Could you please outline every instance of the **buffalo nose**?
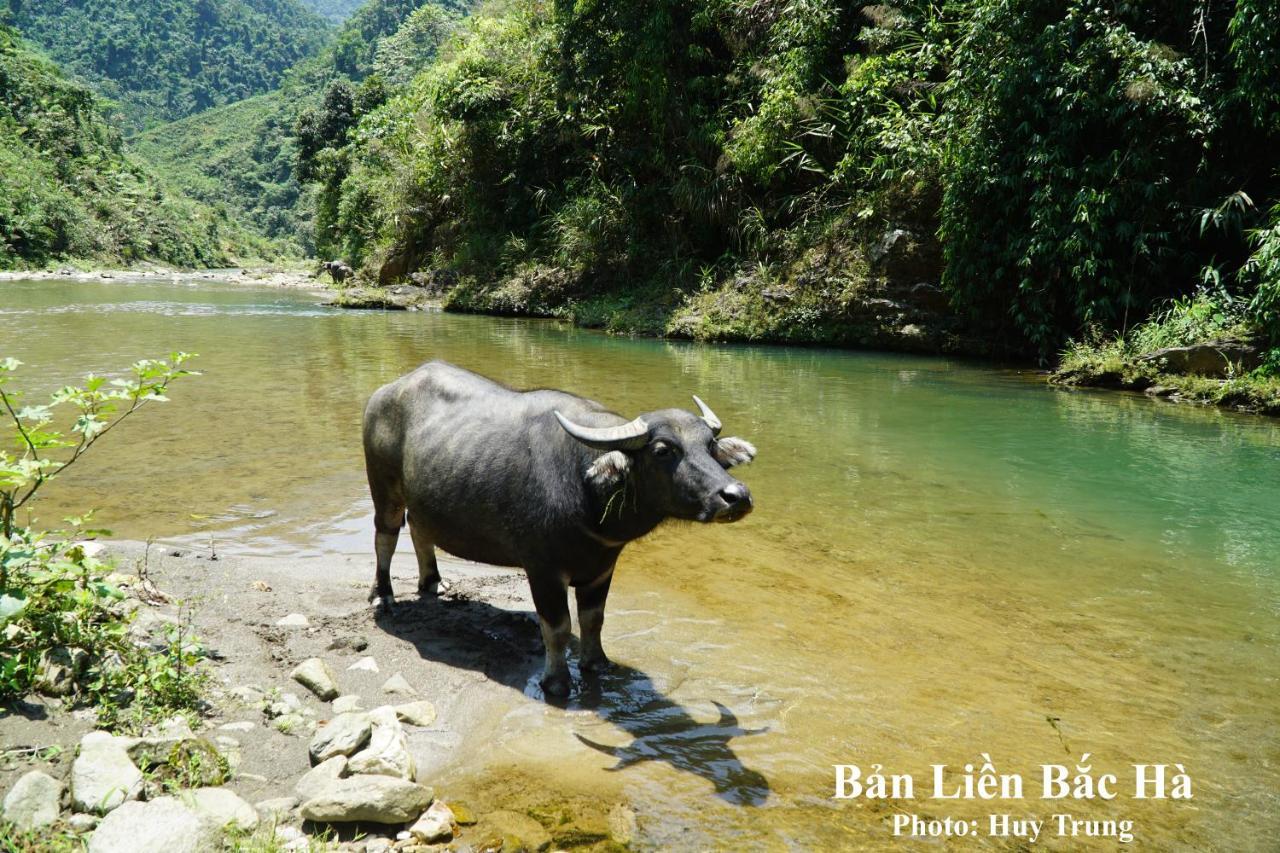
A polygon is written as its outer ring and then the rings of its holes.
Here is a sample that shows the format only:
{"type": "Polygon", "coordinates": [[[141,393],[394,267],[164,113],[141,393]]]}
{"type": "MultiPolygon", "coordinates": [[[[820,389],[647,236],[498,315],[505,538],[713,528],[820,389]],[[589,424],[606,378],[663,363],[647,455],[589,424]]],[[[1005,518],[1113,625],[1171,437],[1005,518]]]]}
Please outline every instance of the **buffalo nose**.
{"type": "Polygon", "coordinates": [[[745,485],[739,482],[734,482],[720,491],[719,495],[729,509],[745,509],[751,507],[751,494],[745,485]]]}

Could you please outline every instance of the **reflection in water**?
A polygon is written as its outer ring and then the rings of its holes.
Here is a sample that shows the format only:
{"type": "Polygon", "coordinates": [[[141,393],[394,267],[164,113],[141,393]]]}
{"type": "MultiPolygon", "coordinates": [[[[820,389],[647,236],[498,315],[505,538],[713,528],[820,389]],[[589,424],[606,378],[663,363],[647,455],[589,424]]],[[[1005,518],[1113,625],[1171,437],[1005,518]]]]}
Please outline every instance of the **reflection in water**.
{"type": "MultiPolygon", "coordinates": [[[[38,511],[47,522],[93,507],[116,534],[252,553],[369,553],[369,514],[359,441],[360,410],[370,391],[429,358],[443,358],[516,385],[566,387],[630,414],[705,398],[732,432],[754,441],[761,456],[741,474],[757,500],[753,516],[733,526],[670,525],[624,552],[614,582],[604,640],[612,658],[631,666],[563,710],[532,702],[503,719],[490,750],[494,762],[516,762],[545,785],[619,788],[641,816],[647,838],[676,847],[828,849],[885,842],[884,809],[831,802],[832,763],[875,764],[925,777],[934,762],[960,767],[989,752],[1001,771],[1027,774],[1070,749],[1092,753],[1095,772],[1130,773],[1132,763],[1182,762],[1197,782],[1193,809],[1152,800],[1071,803],[1076,817],[1135,819],[1140,843],[1153,849],[1264,847],[1280,828],[1280,709],[1274,701],[1280,662],[1280,423],[1117,394],[1051,390],[1034,377],[938,358],[743,346],[714,347],[608,337],[544,322],[433,314],[324,311],[306,294],[223,285],[21,282],[0,285],[0,355],[19,357],[48,388],[177,348],[197,352],[204,376],[174,388],[173,402],[123,426],[94,458],[53,483],[38,511]]],[[[537,630],[520,615],[514,655],[487,636],[500,614],[484,612],[443,628],[412,624],[420,650],[525,691],[536,672],[537,630]]],[[[946,811],[957,818],[983,819],[991,804],[955,802],[946,811]]],[[[1030,799],[1009,809],[1047,817],[1049,807],[1030,799]]]]}

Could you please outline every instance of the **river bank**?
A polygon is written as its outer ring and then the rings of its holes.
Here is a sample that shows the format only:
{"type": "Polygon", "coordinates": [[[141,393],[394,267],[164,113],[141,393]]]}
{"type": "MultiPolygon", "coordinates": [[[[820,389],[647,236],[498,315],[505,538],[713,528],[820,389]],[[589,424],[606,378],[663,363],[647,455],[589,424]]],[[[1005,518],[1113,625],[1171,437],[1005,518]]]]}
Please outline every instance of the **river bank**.
{"type": "MultiPolygon", "coordinates": [[[[484,849],[493,836],[501,849],[539,849],[572,841],[575,849],[609,849],[627,841],[627,805],[611,797],[577,798],[570,810],[549,791],[543,798],[526,788],[512,795],[510,778],[475,778],[475,753],[496,721],[517,705],[541,706],[536,684],[541,650],[526,583],[519,573],[443,559],[440,566],[452,584],[440,599],[421,603],[416,597],[416,563],[404,553],[393,563],[393,581],[402,600],[391,616],[377,615],[367,602],[369,560],[348,557],[298,558],[219,555],[213,549],[119,541],[108,548],[135,619],[132,631],[143,642],[182,621],[203,644],[212,681],[204,710],[188,721],[194,735],[216,745],[232,770],[223,787],[257,808],[259,828],[249,849],[271,849],[300,837],[311,837],[326,850],[416,849],[420,841],[398,837],[408,825],[361,822],[359,839],[346,822],[336,822],[337,834],[303,819],[303,801],[315,795],[318,779],[308,759],[308,742],[343,710],[397,706],[417,778],[462,817],[454,827],[466,849],[484,849]],[[290,675],[301,662],[322,659],[342,696],[316,696],[290,675]],[[556,822],[536,818],[557,813],[556,822]],[[478,625],[477,612],[490,616],[478,625]]],[[[72,784],[78,743],[94,729],[95,714],[58,699],[33,695],[0,718],[5,735],[0,790],[11,790],[18,778],[36,769],[72,784]]],[[[90,835],[97,821],[82,815],[74,821],[68,809],[48,832],[90,835]]]]}

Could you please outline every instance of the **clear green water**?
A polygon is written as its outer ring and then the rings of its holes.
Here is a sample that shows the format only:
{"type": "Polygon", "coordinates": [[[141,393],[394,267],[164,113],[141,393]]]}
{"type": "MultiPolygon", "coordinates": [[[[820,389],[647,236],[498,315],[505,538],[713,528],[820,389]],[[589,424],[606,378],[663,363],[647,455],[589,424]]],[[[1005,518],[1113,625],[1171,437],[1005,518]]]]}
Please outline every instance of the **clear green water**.
{"type": "Polygon", "coordinates": [[[521,701],[499,722],[470,775],[477,799],[499,796],[480,780],[518,773],[566,793],[625,797],[634,803],[647,842],[678,847],[829,849],[890,843],[888,821],[896,810],[969,819],[994,813],[1132,818],[1140,845],[1156,849],[1269,849],[1280,827],[1280,423],[1117,395],[1052,390],[1031,376],[941,359],[797,349],[705,346],[613,338],[542,322],[431,314],[331,312],[306,293],[223,284],[0,282],[0,356],[15,355],[47,387],[176,348],[199,352],[202,376],[174,389],[172,403],[146,413],[53,487],[38,513],[47,522],[91,505],[118,536],[217,543],[218,549],[260,554],[366,552],[370,535],[357,424],[368,392],[428,358],[441,357],[519,386],[556,386],[583,393],[627,413],[706,399],[732,432],[756,442],[760,459],[744,471],[758,510],[737,526],[667,527],[623,555],[604,635],[611,656],[634,670],[607,683],[605,695],[561,710],[521,701]],[[832,802],[832,763],[873,764],[926,778],[929,764],[978,762],[985,751],[1002,771],[1036,777],[1038,764],[1091,754],[1094,770],[1128,772],[1130,763],[1184,763],[1196,783],[1192,803],[1116,800],[1106,803],[832,802]],[[575,733],[640,760],[614,773],[615,758],[581,744],[575,733]]]}

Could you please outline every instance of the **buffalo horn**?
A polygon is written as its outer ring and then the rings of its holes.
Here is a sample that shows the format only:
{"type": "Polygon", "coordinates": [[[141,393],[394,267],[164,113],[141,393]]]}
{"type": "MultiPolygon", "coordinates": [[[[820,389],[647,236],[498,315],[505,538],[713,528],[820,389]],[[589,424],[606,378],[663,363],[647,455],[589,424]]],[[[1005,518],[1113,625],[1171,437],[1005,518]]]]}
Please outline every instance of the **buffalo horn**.
{"type": "Polygon", "coordinates": [[[626,449],[635,449],[641,447],[647,442],[649,427],[642,418],[638,417],[625,424],[612,427],[596,428],[579,425],[569,420],[558,411],[554,411],[554,415],[566,432],[579,441],[591,447],[603,450],[626,449]]]}
{"type": "Polygon", "coordinates": [[[710,428],[714,436],[718,435],[722,428],[721,422],[716,415],[697,395],[693,395],[693,399],[699,408],[701,413],[702,418],[710,428]]]}

